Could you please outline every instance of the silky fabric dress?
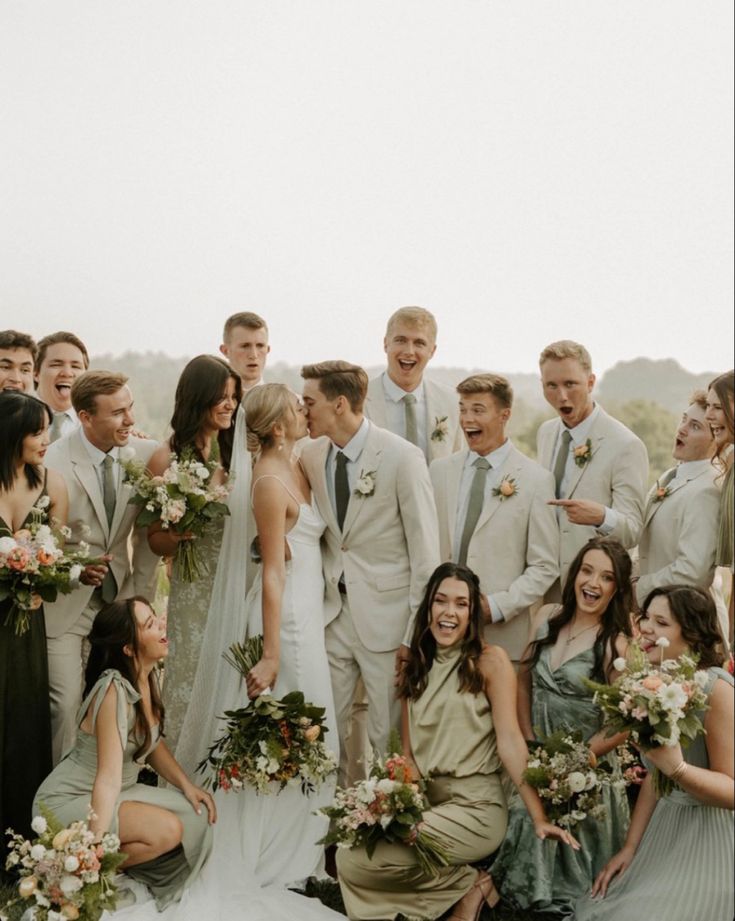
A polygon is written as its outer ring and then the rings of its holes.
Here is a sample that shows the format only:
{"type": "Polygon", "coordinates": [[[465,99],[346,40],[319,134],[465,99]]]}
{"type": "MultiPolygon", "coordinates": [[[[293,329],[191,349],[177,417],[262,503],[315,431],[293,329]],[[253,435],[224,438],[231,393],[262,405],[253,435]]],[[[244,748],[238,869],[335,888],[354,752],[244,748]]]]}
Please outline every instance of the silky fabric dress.
{"type": "Polygon", "coordinates": [[[427,798],[431,807],[423,814],[426,828],[444,841],[451,863],[433,878],[422,871],[411,846],[380,842],[370,859],[364,848],[338,849],[337,860],[341,888],[349,919],[394,919],[399,912],[410,918],[438,918],[473,886],[478,872],[467,864],[484,859],[498,847],[506,831],[507,811],[500,776],[501,769],[490,704],[483,690],[477,694],[460,692],[457,673],[461,652],[459,645],[446,649],[438,647],[428,677],[427,686],[419,700],[409,701],[409,732],[414,759],[423,778],[427,778],[427,798]]]}
{"type": "MultiPolygon", "coordinates": [[[[593,899],[586,895],[576,903],[575,921],[625,921],[636,918],[652,921],[731,921],[735,915],[735,884],[733,878],[735,842],[732,810],[705,805],[676,786],[670,794],[658,800],[632,862],[622,875],[613,879],[604,898],[593,899]]],[[[682,750],[687,764],[709,768],[705,737],[702,733],[692,744],[682,750]]],[[[709,668],[706,690],[709,695],[717,678],[722,678],[732,687],[734,678],[719,668],[709,668]]]]}
{"type": "Polygon", "coordinates": [[[735,462],[733,462],[725,475],[722,487],[720,506],[721,511],[716,562],[718,566],[728,567],[733,573],[734,563],[734,539],[733,510],[735,503],[735,489],[734,484],[735,462]]]}
{"type": "MultiPolygon", "coordinates": [[[[44,612],[42,607],[30,613],[29,629],[22,635],[17,637],[12,623],[6,625],[5,621],[13,602],[8,599],[0,603],[0,880],[3,876],[7,847],[6,829],[10,828],[26,837],[31,836],[31,807],[35,790],[52,768],[49,687],[44,612]]],[[[11,528],[0,517],[0,537],[13,535],[11,528]]],[[[39,510],[35,514],[39,523],[48,523],[47,511],[39,510]]],[[[21,527],[26,527],[33,513],[31,509],[21,527]]],[[[44,489],[33,504],[37,510],[39,500],[46,494],[44,489]]]]}
{"type": "MultiPolygon", "coordinates": [[[[607,814],[601,821],[590,817],[570,828],[582,847],[577,852],[563,843],[551,839],[541,840],[535,834],[532,822],[519,796],[515,793],[511,801],[507,834],[491,868],[493,879],[503,898],[521,908],[571,914],[576,899],[590,888],[597,874],[624,843],[629,823],[629,807],[614,752],[605,757],[614,769],[610,779],[619,783],[604,785],[602,798],[607,814]]],[[[542,646],[539,658],[532,670],[532,727],[545,736],[562,729],[579,730],[587,740],[600,729],[602,722],[601,710],[593,703],[593,693],[583,681],[591,677],[594,664],[594,650],[590,648],[570,658],[554,670],[550,663],[552,646],[542,646]]],[[[549,626],[544,624],[537,638],[546,637],[549,626]]]]}
{"type": "MultiPolygon", "coordinates": [[[[160,740],[157,726],[153,727],[151,746],[138,762],[133,757],[139,745],[134,733],[135,715],[134,704],[141,696],[117,670],[109,669],[102,674],[82,703],[77,722],[78,728],[91,708],[93,730],[100,707],[109,688],[114,687],[117,700],[116,720],[123,752],[122,784],[109,830],[116,834],[118,830],[118,807],[124,801],[134,801],[154,805],[174,813],[183,825],[183,848],[129,870],[128,875],[145,883],[152,891],[159,911],[180,897],[183,890],[198,873],[210,852],[212,841],[212,831],[205,808],[199,816],[180,791],[172,787],[160,788],[137,783],[137,779],[145,758],[153,751],[160,740]]],[[[92,790],[97,772],[97,735],[87,733],[79,727],[74,748],[66,755],[38,789],[34,802],[34,813],[43,803],[65,827],[75,821],[88,819],[92,790]]]]}

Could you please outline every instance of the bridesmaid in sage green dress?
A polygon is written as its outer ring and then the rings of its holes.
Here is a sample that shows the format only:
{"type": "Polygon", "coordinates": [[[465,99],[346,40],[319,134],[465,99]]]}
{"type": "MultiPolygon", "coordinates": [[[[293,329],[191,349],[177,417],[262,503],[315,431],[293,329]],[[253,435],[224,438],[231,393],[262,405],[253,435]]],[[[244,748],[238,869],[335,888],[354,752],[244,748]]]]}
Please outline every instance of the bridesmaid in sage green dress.
{"type": "MultiPolygon", "coordinates": [[[[191,360],[183,370],[177,386],[174,409],[171,421],[172,435],[151,457],[148,467],[153,476],[162,475],[171,463],[172,455],[177,458],[189,456],[206,463],[218,462],[211,479],[214,484],[223,482],[228,476],[232,454],[235,418],[241,395],[240,377],[221,358],[202,355],[191,360]]],[[[224,528],[224,518],[211,522],[203,536],[194,538],[199,559],[203,565],[201,576],[191,583],[179,578],[174,564],[169,598],[167,628],[170,645],[170,658],[166,665],[163,691],[167,714],[167,742],[174,752],[190,698],[203,639],[224,528]]],[[[163,530],[158,523],[149,528],[149,544],[154,553],[174,558],[183,537],[172,530],[163,530]]]]}
{"type": "Polygon", "coordinates": [[[162,740],[165,714],[157,691],[156,664],[169,653],[162,625],[145,599],[136,597],[112,603],[98,612],[89,637],[91,649],[85,675],[85,698],[79,711],[76,744],[38,789],[34,802],[34,813],[43,805],[51,810],[63,825],[88,818],[91,803],[90,829],[99,836],[112,831],[120,837],[122,850],[129,858],[121,869],[150,887],[159,910],[180,898],[185,886],[193,880],[209,855],[216,812],[211,795],[191,783],[162,740]],[[145,761],[171,786],[162,789],[136,782],[145,761]]]}
{"type": "MultiPolygon", "coordinates": [[[[412,847],[380,841],[370,859],[364,848],[337,851],[338,878],[348,915],[351,920],[395,919],[398,914],[435,920],[454,905],[453,921],[476,920],[485,904],[492,906],[498,899],[489,876],[470,865],[485,858],[499,846],[505,832],[507,813],[500,775],[502,764],[518,785],[528,756],[515,713],[515,672],[504,649],[483,644],[479,580],[467,567],[445,562],[433,573],[416,617],[410,651],[400,678],[398,691],[403,701],[403,750],[415,766],[416,776],[426,777],[429,808],[422,814],[425,827],[443,840],[449,855],[449,865],[433,877],[422,872],[412,847]]],[[[522,795],[537,834],[578,846],[570,833],[547,823],[537,792],[523,784],[522,795]]]]}
{"type": "Polygon", "coordinates": [[[684,750],[679,745],[663,746],[643,753],[649,768],[655,767],[674,782],[673,791],[657,800],[651,773],[644,781],[635,807],[627,839],[598,876],[590,893],[576,904],[576,921],[616,921],[637,918],[653,921],[731,921],[735,915],[735,885],[732,872],[735,853],[733,814],[735,803],[734,701],[732,676],[719,667],[724,655],[713,597],[701,589],[683,586],[669,586],[652,590],[645,602],[640,628],[643,647],[653,664],[659,664],[662,651],[655,642],[664,636],[669,643],[662,655],[672,660],[686,653],[698,655],[698,666],[705,674],[709,709],[699,714],[706,731],[684,750]]]}
{"type": "MultiPolygon", "coordinates": [[[[583,679],[590,678],[604,682],[614,678],[612,660],[624,654],[631,631],[630,557],[617,541],[595,537],[580,551],[570,567],[561,607],[549,605],[539,611],[532,626],[536,637],[525,652],[519,679],[519,722],[529,740],[539,733],[545,736],[561,729],[581,730],[596,756],[602,756],[617,744],[623,737],[606,738],[600,731],[601,713],[583,679]]],[[[502,897],[520,908],[570,914],[576,899],[590,887],[596,875],[623,843],[629,822],[628,802],[622,784],[603,787],[603,800],[607,813],[602,821],[589,817],[572,828],[581,845],[579,852],[559,847],[555,841],[537,839],[519,798],[512,798],[507,835],[490,870],[502,897]]],[[[606,756],[612,763],[614,779],[621,780],[613,752],[606,756]]]]}

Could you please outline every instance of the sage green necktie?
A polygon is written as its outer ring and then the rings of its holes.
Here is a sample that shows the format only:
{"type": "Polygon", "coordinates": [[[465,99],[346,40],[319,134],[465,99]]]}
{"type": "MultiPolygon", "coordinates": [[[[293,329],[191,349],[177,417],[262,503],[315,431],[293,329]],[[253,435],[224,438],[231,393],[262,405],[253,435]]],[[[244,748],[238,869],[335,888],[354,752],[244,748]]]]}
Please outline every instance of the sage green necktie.
{"type": "Polygon", "coordinates": [[[349,482],[347,472],[347,464],[348,458],[342,451],[338,451],[336,457],[335,482],[335,493],[337,520],[340,530],[342,530],[350,496],[349,482]]]}
{"type": "Polygon", "coordinates": [[[469,543],[474,532],[484,504],[487,473],[491,466],[485,457],[478,457],[474,462],[475,472],[471,484],[468,500],[467,510],[461,539],[457,562],[461,565],[466,565],[467,554],[469,543]]]}
{"type": "Polygon", "coordinates": [[[103,461],[103,502],[106,514],[108,526],[111,526],[114,514],[116,497],[116,492],[113,473],[114,460],[110,455],[106,455],[103,461]]]}
{"type": "Polygon", "coordinates": [[[66,416],[66,414],[62,412],[55,412],[53,415],[53,419],[49,431],[49,443],[53,443],[61,437],[63,428],[63,422],[66,416]]]}
{"type": "Polygon", "coordinates": [[[565,428],[562,434],[554,468],[554,474],[556,486],[555,494],[557,499],[561,497],[561,486],[564,476],[569,453],[569,447],[572,437],[569,431],[565,428]]]}
{"type": "Polygon", "coordinates": [[[402,399],[404,404],[405,416],[405,438],[414,445],[418,445],[418,435],[416,413],[415,405],[417,401],[414,393],[406,393],[402,399]]]}

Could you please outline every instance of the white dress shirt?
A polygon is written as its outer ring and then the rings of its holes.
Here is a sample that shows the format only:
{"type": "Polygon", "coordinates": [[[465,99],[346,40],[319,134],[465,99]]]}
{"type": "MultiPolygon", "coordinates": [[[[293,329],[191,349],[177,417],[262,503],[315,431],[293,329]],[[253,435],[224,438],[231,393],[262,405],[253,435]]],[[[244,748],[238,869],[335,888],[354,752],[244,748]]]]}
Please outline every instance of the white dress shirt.
{"type": "Polygon", "coordinates": [[[326,483],[331,504],[336,515],[337,511],[336,502],[335,485],[336,459],[337,453],[341,451],[347,458],[346,468],[350,493],[354,491],[356,484],[361,472],[359,461],[368,436],[370,422],[364,417],[361,425],[347,444],[341,448],[332,442],[327,455],[326,466],[326,483]]]}
{"type": "MultiPolygon", "coordinates": [[[[402,399],[410,392],[402,390],[385,371],[382,376],[382,383],[385,396],[387,424],[387,428],[394,433],[405,439],[406,435],[405,415],[406,409],[402,399]]],[[[427,407],[423,381],[412,393],[416,401],[414,405],[417,430],[418,446],[428,458],[427,407]]]]}
{"type": "MultiPolygon", "coordinates": [[[[593,425],[599,414],[599,408],[596,404],[588,417],[576,426],[568,429],[560,419],[554,452],[550,469],[555,469],[557,455],[560,448],[562,432],[566,429],[571,436],[571,440],[564,475],[561,482],[560,497],[565,498],[577,468],[574,458],[574,450],[586,443],[593,425]]],[[[604,518],[602,523],[596,527],[601,536],[611,533],[618,523],[618,513],[607,505],[604,509],[604,518]]],[[[564,513],[563,507],[556,507],[557,519],[564,513]]]]}
{"type": "Polygon", "coordinates": [[[54,421],[59,419],[60,430],[57,438],[61,438],[73,432],[79,425],[78,417],[72,406],[67,410],[59,412],[53,411],[54,421]]]}
{"type": "MultiPolygon", "coordinates": [[[[469,451],[464,464],[461,477],[457,501],[457,515],[454,534],[453,558],[455,562],[459,557],[459,552],[471,487],[475,472],[474,462],[481,456],[477,452],[469,451]]],[[[512,446],[510,439],[506,439],[503,445],[486,455],[485,459],[491,465],[486,476],[483,507],[492,495],[494,489],[498,488],[502,479],[501,470],[506,461],[512,446]]],[[[504,620],[503,612],[490,594],[487,597],[493,623],[504,620]]]]}
{"type": "MultiPolygon", "coordinates": [[[[106,457],[109,456],[115,461],[119,461],[119,448],[115,445],[107,454],[99,449],[88,440],[82,428],[81,432],[82,442],[90,457],[94,468],[100,490],[100,496],[104,497],[104,469],[103,465],[106,457]]],[[[119,486],[120,470],[120,463],[114,463],[112,469],[112,474],[116,491],[119,486]]]]}

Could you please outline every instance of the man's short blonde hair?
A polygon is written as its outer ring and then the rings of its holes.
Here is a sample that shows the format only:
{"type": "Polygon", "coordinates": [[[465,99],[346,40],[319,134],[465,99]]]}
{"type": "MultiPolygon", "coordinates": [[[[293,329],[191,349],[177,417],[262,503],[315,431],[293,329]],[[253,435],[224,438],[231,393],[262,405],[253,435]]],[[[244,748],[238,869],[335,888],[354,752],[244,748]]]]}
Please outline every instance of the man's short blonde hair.
{"type": "Polygon", "coordinates": [[[539,359],[539,366],[542,366],[548,360],[558,360],[573,359],[577,360],[588,374],[592,374],[592,362],[591,357],[587,349],[582,345],[572,340],[564,339],[552,343],[545,348],[541,353],[539,359]]]}
{"type": "Polygon", "coordinates": [[[457,392],[461,395],[480,393],[490,394],[502,408],[512,409],[513,399],[513,390],[509,381],[503,376],[491,373],[482,373],[472,375],[459,383],[456,388],[457,392]]]}
{"type": "Polygon", "coordinates": [[[388,321],[386,329],[386,338],[390,335],[392,330],[397,324],[402,323],[411,326],[419,326],[425,328],[429,334],[434,343],[437,337],[437,324],[434,315],[429,311],[424,308],[416,306],[405,306],[395,311],[391,316],[388,321]]]}
{"type": "Polygon", "coordinates": [[[128,377],[120,372],[114,372],[102,370],[92,370],[85,372],[74,380],[71,390],[71,399],[74,410],[77,414],[84,411],[93,416],[96,409],[96,396],[101,395],[109,395],[118,392],[128,381],[128,377]]]}
{"type": "Polygon", "coordinates": [[[689,405],[696,405],[704,411],[706,411],[707,403],[707,392],[702,389],[695,389],[689,397],[689,405]]]}

